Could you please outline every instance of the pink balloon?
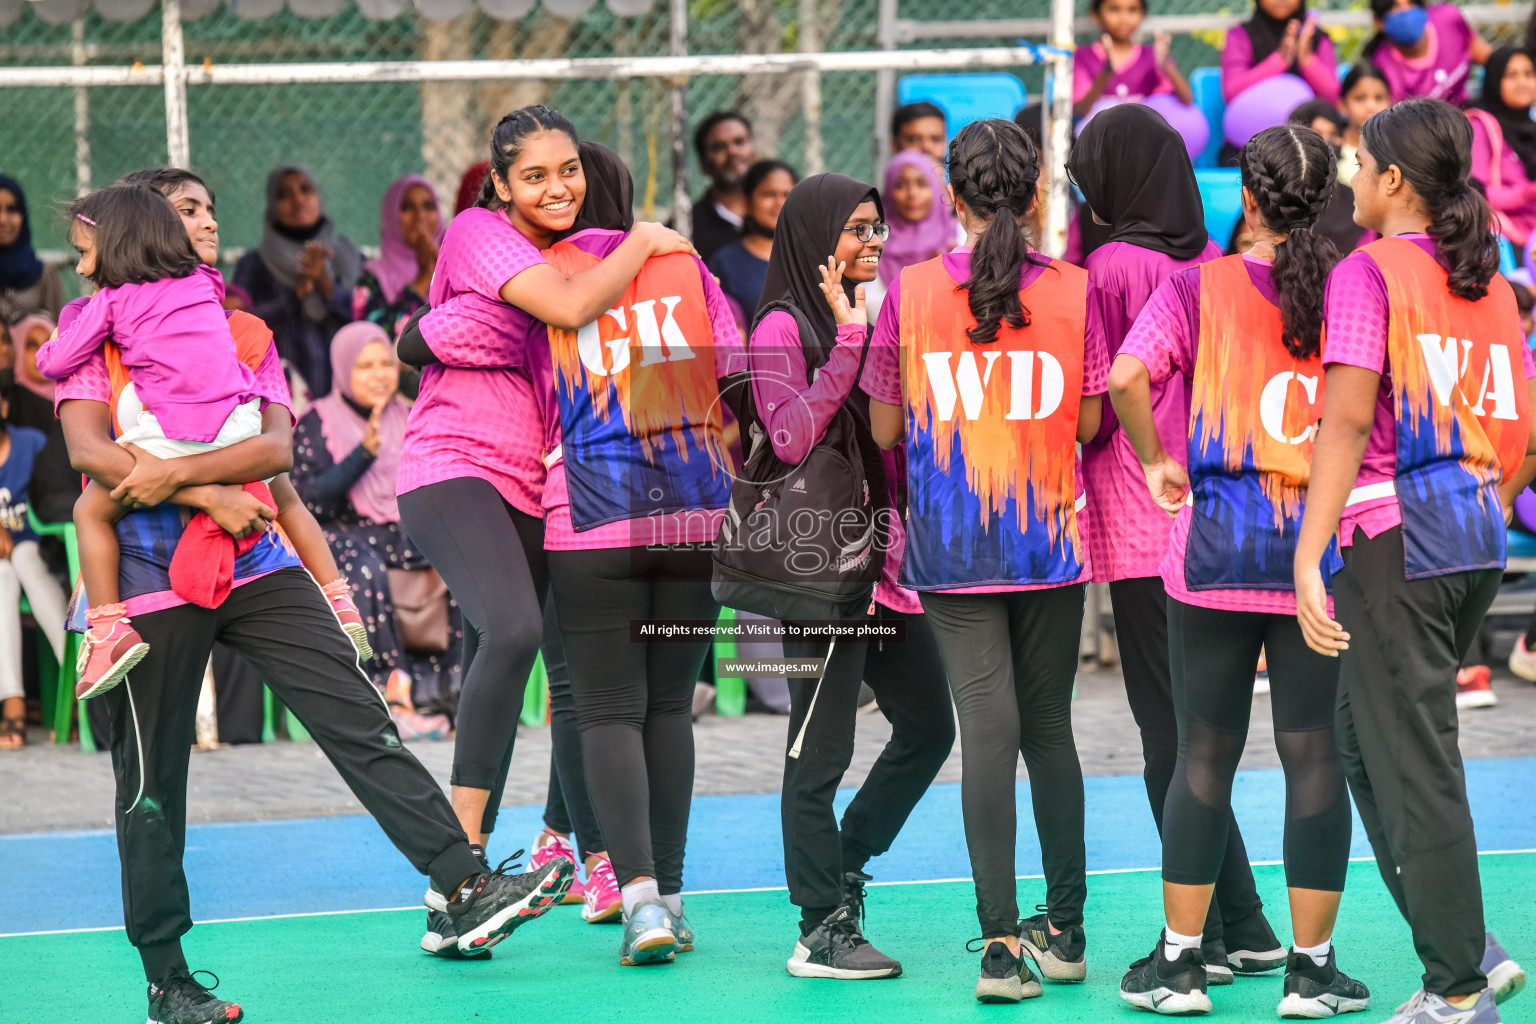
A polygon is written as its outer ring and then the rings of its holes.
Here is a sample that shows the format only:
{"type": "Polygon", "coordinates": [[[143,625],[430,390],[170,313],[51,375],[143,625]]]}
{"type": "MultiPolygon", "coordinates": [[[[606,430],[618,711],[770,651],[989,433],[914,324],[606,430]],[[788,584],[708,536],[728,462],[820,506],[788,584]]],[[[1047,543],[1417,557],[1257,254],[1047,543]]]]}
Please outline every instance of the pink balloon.
{"type": "Polygon", "coordinates": [[[1181,103],[1172,93],[1160,93],[1150,96],[1144,103],[1156,111],[1183,137],[1191,160],[1196,159],[1205,149],[1209,141],[1211,127],[1203,112],[1198,107],[1181,103]]]}
{"type": "Polygon", "coordinates": [[[1291,111],[1301,104],[1314,98],[1314,91],[1304,80],[1292,74],[1281,74],[1267,79],[1246,89],[1227,104],[1223,118],[1223,129],[1226,141],[1235,147],[1241,148],[1256,134],[1264,129],[1285,123],[1291,111]]]}

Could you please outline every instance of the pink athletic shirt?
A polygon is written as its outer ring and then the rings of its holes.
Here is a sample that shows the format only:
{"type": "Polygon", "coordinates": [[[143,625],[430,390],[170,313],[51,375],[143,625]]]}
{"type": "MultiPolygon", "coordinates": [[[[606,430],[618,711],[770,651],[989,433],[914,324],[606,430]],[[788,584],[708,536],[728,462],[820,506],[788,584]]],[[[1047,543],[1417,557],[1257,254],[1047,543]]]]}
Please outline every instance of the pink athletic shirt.
{"type": "MultiPolygon", "coordinates": [[[[1256,65],[1253,60],[1253,46],[1245,26],[1239,25],[1229,29],[1221,58],[1222,86],[1223,98],[1228,102],[1249,88],[1270,78],[1287,72],[1287,67],[1278,49],[1256,65]]],[[[1296,72],[1311,87],[1318,98],[1335,104],[1339,101],[1340,85],[1332,40],[1319,28],[1314,37],[1316,41],[1312,58],[1297,65],[1296,72]]]]}
{"type": "Polygon", "coordinates": [[[1467,80],[1471,64],[1471,42],[1475,33],[1455,4],[1443,3],[1427,7],[1426,37],[1429,44],[1425,54],[1418,58],[1407,58],[1389,41],[1383,43],[1371,59],[1385,74],[1392,99],[1396,101],[1417,97],[1441,98],[1457,106],[1465,106],[1467,80]]]}
{"type": "Polygon", "coordinates": [[[43,345],[36,354],[39,371],[54,381],[70,377],[100,355],[104,343],[109,337],[117,344],[139,400],[155,416],[167,438],[199,442],[213,442],[235,408],[259,396],[252,371],[239,360],[222,304],[225,292],[223,278],[215,268],[200,264],[192,275],[100,289],[55,339],[43,345]]]}
{"type": "MultiPolygon", "coordinates": [[[[1123,66],[1112,71],[1101,97],[1123,101],[1139,102],[1154,94],[1173,92],[1173,86],[1162,70],[1157,66],[1153,47],[1137,44],[1133,49],[1131,59],[1123,66]]],[[[1102,42],[1096,42],[1088,46],[1080,47],[1073,54],[1073,101],[1077,102],[1087,95],[1094,81],[1101,72],[1107,59],[1106,52],[1102,42]]]]}
{"type": "MultiPolygon", "coordinates": [[[[1097,437],[1082,449],[1083,480],[1087,493],[1088,543],[1097,580],[1102,582],[1158,576],[1173,520],[1150,498],[1139,459],[1106,402],[1103,424],[1097,437]]],[[[1221,247],[1212,240],[1197,259],[1184,261],[1126,242],[1111,242],[1091,252],[1086,261],[1091,283],[1088,308],[1089,333],[1102,337],[1111,362],[1152,293],[1173,273],[1222,256],[1221,247]]],[[[1190,410],[1188,381],[1180,375],[1153,387],[1153,414],[1162,444],[1181,465],[1187,465],[1186,437],[1190,410]]]]}

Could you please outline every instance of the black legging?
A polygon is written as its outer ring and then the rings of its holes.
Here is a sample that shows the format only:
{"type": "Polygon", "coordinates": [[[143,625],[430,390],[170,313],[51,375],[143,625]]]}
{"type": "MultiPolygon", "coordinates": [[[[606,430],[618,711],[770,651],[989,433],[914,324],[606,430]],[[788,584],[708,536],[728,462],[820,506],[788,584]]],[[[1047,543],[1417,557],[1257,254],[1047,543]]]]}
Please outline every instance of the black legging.
{"type": "Polygon", "coordinates": [[[552,754],[544,820],[546,826],[556,832],[572,834],[578,855],[584,858],[607,849],[587,789],[580,729],[570,684],[570,674],[554,600],[546,601],[542,651],[549,693],[552,754]]]}
{"type": "Polygon", "coordinates": [[[1168,621],[1173,693],[1178,722],[1178,756],[1163,814],[1163,879],[1176,884],[1204,885],[1216,882],[1226,855],[1233,781],[1248,733],[1255,673],[1262,648],[1269,666],[1275,741],[1286,779],[1284,858],[1287,883],[1291,888],[1343,891],[1350,845],[1351,819],[1342,766],[1335,744],[1334,721],[1339,662],[1310,650],[1294,615],[1215,610],[1168,599],[1168,621]]]}
{"type": "Polygon", "coordinates": [[[541,643],[548,576],[543,546],[543,521],[520,511],[507,503],[489,482],[478,478],[458,478],[418,488],[399,497],[401,516],[410,539],[444,578],[475,635],[466,637],[466,663],[457,718],[457,736],[451,785],[491,791],[482,831],[493,831],[500,795],[510,763],[527,683],[541,643]]]}
{"type": "Polygon", "coordinates": [[[663,896],[680,892],[694,769],[691,710],[693,691],[711,642],[634,642],[630,623],[661,619],[715,620],[720,610],[710,591],[711,558],[709,550],[634,548],[549,551],[554,592],[581,732],[587,784],[620,886],[645,876],[654,877],[663,896]]]}

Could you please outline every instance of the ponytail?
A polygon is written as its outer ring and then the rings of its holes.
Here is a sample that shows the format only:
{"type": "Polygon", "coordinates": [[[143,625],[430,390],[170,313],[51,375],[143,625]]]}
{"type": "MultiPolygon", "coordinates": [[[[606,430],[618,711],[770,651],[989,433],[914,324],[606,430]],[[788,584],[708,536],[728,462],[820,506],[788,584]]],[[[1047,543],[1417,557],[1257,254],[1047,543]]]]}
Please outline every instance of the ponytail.
{"type": "Polygon", "coordinates": [[[1328,274],[1341,257],[1332,242],[1312,229],[1330,200],[1335,183],[1337,158],[1332,148],[1312,129],[1291,124],[1269,128],[1253,136],[1242,151],[1241,181],[1252,196],[1268,229],[1287,236],[1276,245],[1272,273],[1282,317],[1282,342],[1290,355],[1307,360],[1320,352],[1322,331],[1324,288],[1328,274]]]}
{"type": "Polygon", "coordinates": [[[1013,122],[990,118],[966,125],[950,144],[948,158],[950,180],[956,196],[964,200],[975,216],[989,222],[970,255],[971,278],[960,286],[967,290],[969,308],[977,324],[966,333],[974,344],[993,344],[1003,322],[1015,330],[1030,324],[1030,313],[1020,299],[1021,273],[1026,264],[1042,265],[1030,253],[1027,232],[1027,215],[1035,202],[1040,170],[1038,153],[1026,133],[1013,122]]]}
{"type": "Polygon", "coordinates": [[[1455,295],[1473,302],[1484,297],[1499,265],[1493,213],[1484,195],[1470,182],[1472,133],[1470,121],[1461,111],[1440,99],[1416,98],[1397,103],[1373,116],[1362,126],[1362,142],[1382,172],[1394,164],[1419,196],[1432,220],[1427,232],[1435,239],[1438,257],[1449,267],[1449,288],[1455,295]]]}
{"type": "Polygon", "coordinates": [[[565,133],[574,145],[579,145],[579,139],[575,128],[565,116],[545,105],[533,105],[518,109],[504,116],[493,129],[490,148],[490,166],[475,202],[475,206],[491,210],[499,210],[507,206],[496,191],[495,183],[497,178],[506,181],[511,167],[519,154],[526,138],[542,131],[557,131],[565,133]]]}

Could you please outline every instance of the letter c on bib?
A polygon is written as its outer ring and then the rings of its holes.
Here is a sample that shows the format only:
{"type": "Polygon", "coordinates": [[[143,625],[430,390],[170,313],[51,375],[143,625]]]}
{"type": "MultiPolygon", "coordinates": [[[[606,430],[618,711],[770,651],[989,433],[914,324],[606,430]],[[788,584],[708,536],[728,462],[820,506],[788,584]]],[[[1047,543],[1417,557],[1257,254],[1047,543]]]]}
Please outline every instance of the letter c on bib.
{"type": "Polygon", "coordinates": [[[1300,434],[1294,437],[1287,436],[1284,431],[1284,415],[1290,382],[1293,378],[1301,385],[1306,394],[1309,405],[1315,402],[1318,380],[1316,376],[1304,376],[1291,371],[1285,371],[1271,378],[1265,385],[1261,393],[1259,407],[1261,422],[1266,432],[1276,440],[1289,445],[1301,444],[1311,438],[1316,426],[1311,424],[1300,434]]]}

